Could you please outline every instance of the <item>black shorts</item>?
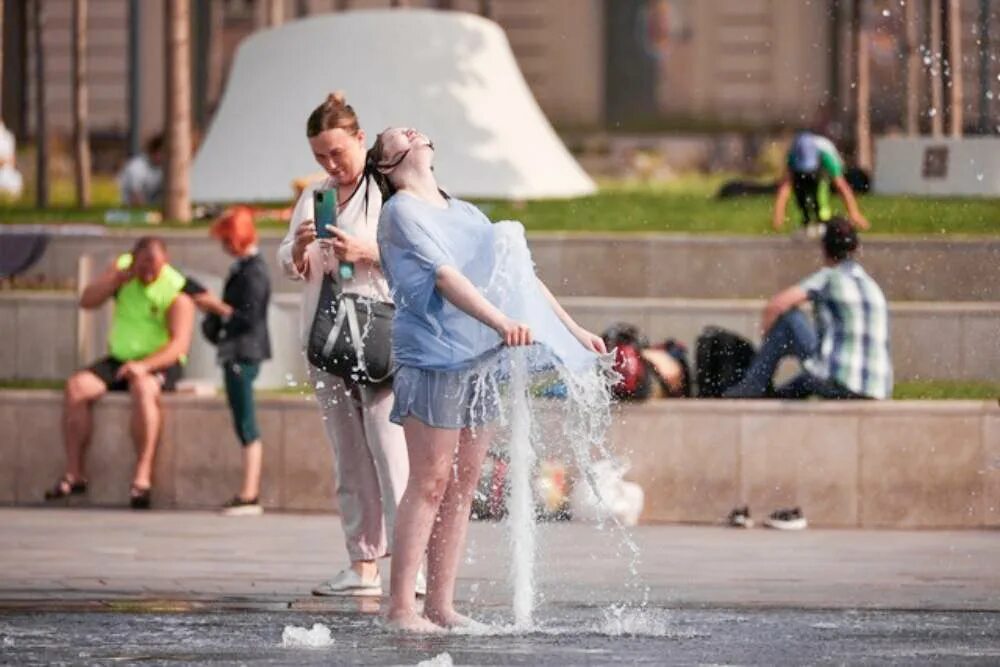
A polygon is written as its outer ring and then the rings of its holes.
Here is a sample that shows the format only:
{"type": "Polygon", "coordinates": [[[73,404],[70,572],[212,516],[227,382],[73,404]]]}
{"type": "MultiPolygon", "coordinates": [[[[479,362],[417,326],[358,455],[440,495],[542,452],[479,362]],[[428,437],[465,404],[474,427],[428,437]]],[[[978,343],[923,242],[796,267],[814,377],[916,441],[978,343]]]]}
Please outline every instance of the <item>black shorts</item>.
{"type": "MultiPolygon", "coordinates": [[[[108,391],[128,391],[128,381],[116,379],[115,374],[126,363],[108,356],[99,360],[86,369],[98,377],[107,387],[108,391]]],[[[157,371],[153,374],[158,380],[163,391],[173,391],[182,376],[182,366],[178,363],[165,369],[157,371]]]]}

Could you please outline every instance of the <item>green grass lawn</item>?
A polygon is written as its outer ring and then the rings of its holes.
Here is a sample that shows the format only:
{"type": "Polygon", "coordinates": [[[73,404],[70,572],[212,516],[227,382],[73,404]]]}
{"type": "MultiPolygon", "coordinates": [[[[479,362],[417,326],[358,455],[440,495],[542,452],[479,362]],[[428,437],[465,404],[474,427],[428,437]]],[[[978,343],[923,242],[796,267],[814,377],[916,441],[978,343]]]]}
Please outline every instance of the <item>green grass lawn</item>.
{"type": "MultiPolygon", "coordinates": [[[[772,205],[771,196],[756,196],[724,201],[714,200],[714,194],[726,176],[687,175],[667,183],[638,184],[615,181],[602,182],[598,193],[592,196],[566,200],[529,201],[521,203],[487,200],[477,202],[493,220],[513,219],[522,221],[529,231],[724,233],[746,235],[769,234],[772,205]]],[[[895,197],[876,195],[860,196],[860,206],[877,234],[955,235],[979,235],[1000,234],[1000,199],[895,197]]],[[[29,201],[0,204],[0,221],[10,223],[66,222],[103,224],[105,211],[116,206],[117,192],[113,178],[99,177],[94,180],[94,206],[84,209],[74,208],[72,186],[65,181],[53,184],[53,207],[43,211],[36,210],[29,201]]],[[[790,203],[787,232],[797,228],[797,210],[790,203]]],[[[261,223],[263,228],[284,229],[285,222],[274,220],[261,223]]],[[[163,227],[189,227],[167,221],[163,227]]]]}

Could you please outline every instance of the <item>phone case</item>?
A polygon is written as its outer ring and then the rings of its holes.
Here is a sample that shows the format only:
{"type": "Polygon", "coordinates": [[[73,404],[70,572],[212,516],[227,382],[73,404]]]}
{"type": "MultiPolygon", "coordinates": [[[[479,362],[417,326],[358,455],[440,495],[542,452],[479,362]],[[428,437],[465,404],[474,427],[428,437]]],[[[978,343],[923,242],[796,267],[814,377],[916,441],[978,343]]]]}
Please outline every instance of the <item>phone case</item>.
{"type": "Polygon", "coordinates": [[[316,232],[318,238],[331,238],[332,232],[326,227],[336,225],[336,204],[337,198],[335,190],[328,189],[314,191],[314,208],[316,232]]]}

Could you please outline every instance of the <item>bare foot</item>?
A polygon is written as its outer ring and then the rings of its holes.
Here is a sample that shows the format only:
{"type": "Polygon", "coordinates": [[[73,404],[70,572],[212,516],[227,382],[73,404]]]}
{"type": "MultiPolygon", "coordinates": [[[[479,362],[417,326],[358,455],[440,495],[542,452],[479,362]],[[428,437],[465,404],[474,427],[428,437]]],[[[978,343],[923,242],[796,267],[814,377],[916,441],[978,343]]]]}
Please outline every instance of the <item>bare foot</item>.
{"type": "Polygon", "coordinates": [[[425,615],[433,622],[444,628],[451,629],[460,629],[476,631],[486,629],[486,625],[469,617],[460,614],[453,610],[446,612],[439,612],[435,610],[425,608],[425,615]]]}
{"type": "Polygon", "coordinates": [[[443,628],[413,611],[400,614],[391,614],[386,617],[386,626],[392,631],[409,633],[424,634],[439,634],[447,631],[443,628]]]}

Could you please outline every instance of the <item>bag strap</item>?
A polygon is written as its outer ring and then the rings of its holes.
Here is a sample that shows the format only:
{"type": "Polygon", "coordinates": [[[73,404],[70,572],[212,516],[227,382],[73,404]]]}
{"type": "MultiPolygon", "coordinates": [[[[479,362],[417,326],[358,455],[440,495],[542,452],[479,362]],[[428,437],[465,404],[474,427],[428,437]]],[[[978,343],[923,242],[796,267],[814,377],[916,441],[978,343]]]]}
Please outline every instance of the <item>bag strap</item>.
{"type": "Polygon", "coordinates": [[[355,303],[353,299],[342,299],[341,304],[341,311],[346,311],[349,330],[351,337],[354,342],[357,355],[358,369],[367,376],[368,374],[364,354],[364,342],[361,335],[360,328],[355,307],[355,303]]]}
{"type": "Polygon", "coordinates": [[[341,307],[337,308],[334,323],[328,336],[323,346],[322,351],[323,356],[329,356],[334,348],[337,339],[343,326],[347,313],[342,303],[341,307]]]}

